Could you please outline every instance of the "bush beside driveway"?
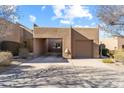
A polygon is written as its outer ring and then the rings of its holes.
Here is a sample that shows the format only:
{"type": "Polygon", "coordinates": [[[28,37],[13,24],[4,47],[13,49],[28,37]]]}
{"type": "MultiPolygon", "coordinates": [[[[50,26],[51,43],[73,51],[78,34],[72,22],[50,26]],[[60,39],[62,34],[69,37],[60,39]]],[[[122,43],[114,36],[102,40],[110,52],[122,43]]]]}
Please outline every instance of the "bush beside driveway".
{"type": "Polygon", "coordinates": [[[0,66],[7,66],[11,64],[13,55],[12,54],[11,52],[0,52],[0,66]]]}

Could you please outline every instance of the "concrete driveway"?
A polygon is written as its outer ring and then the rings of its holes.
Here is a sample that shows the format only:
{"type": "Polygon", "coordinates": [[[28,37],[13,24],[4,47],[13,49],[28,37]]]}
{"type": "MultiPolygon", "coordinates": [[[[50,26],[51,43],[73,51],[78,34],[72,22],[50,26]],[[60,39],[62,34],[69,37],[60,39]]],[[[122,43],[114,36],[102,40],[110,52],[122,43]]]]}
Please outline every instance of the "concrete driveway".
{"type": "Polygon", "coordinates": [[[106,88],[115,87],[124,87],[124,70],[118,68],[112,65],[108,65],[101,62],[97,59],[70,59],[68,60],[60,58],[52,57],[40,57],[35,59],[34,59],[27,62],[23,63],[17,67],[16,68],[12,68],[2,73],[0,73],[0,87],[42,87],[69,87],[73,88],[72,87],[76,88],[77,87],[91,88],[108,87],[106,88]]]}

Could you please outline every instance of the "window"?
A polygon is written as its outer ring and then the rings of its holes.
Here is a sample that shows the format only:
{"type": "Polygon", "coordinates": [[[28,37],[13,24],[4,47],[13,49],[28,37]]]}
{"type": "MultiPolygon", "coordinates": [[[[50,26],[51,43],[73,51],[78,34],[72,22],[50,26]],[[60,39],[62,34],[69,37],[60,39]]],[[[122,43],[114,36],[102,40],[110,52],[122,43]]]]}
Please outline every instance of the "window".
{"type": "Polygon", "coordinates": [[[61,44],[60,43],[56,43],[56,48],[60,49],[61,48],[61,44]]]}
{"type": "Polygon", "coordinates": [[[61,48],[61,44],[59,43],[53,43],[53,48],[60,49],[61,48]]]}

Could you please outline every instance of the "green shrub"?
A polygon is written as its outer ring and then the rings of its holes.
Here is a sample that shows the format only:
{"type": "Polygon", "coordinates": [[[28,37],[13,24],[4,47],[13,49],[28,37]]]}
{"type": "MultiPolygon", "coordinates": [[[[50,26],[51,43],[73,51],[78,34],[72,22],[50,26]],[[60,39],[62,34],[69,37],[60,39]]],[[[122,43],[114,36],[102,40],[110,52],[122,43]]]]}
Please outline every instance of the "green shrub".
{"type": "Polygon", "coordinates": [[[107,48],[103,48],[102,51],[102,55],[105,56],[109,56],[109,50],[107,48]]]}
{"type": "Polygon", "coordinates": [[[99,52],[100,56],[104,56],[109,57],[109,49],[106,48],[105,44],[100,44],[99,47],[99,52]]]}
{"type": "Polygon", "coordinates": [[[122,62],[124,61],[124,50],[116,50],[114,54],[114,57],[115,61],[122,62]]]}
{"type": "Polygon", "coordinates": [[[12,54],[11,52],[0,52],[0,66],[6,66],[11,64],[13,55],[12,54]]]}
{"type": "Polygon", "coordinates": [[[109,58],[105,59],[103,59],[102,62],[107,63],[113,63],[113,60],[109,58]]]}
{"type": "Polygon", "coordinates": [[[28,58],[29,54],[29,52],[27,48],[20,48],[19,51],[19,57],[24,58],[28,58]]]}

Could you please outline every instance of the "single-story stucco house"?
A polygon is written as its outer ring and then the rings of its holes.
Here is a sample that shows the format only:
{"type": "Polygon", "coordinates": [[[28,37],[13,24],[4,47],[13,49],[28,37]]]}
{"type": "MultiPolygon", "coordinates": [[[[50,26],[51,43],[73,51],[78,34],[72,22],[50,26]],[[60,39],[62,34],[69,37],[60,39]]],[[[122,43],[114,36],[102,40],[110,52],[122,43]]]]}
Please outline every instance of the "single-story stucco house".
{"type": "Polygon", "coordinates": [[[100,42],[101,43],[105,44],[106,48],[110,49],[108,50],[113,50],[124,49],[124,37],[120,36],[112,36],[114,37],[109,37],[101,39],[100,42]]]}
{"type": "Polygon", "coordinates": [[[58,28],[44,27],[40,27],[36,26],[34,27],[33,36],[33,48],[34,54],[38,56],[41,55],[53,55],[58,54],[65,58],[94,58],[99,57],[99,29],[97,28],[71,28],[73,27],[67,28],[58,28]]]}

